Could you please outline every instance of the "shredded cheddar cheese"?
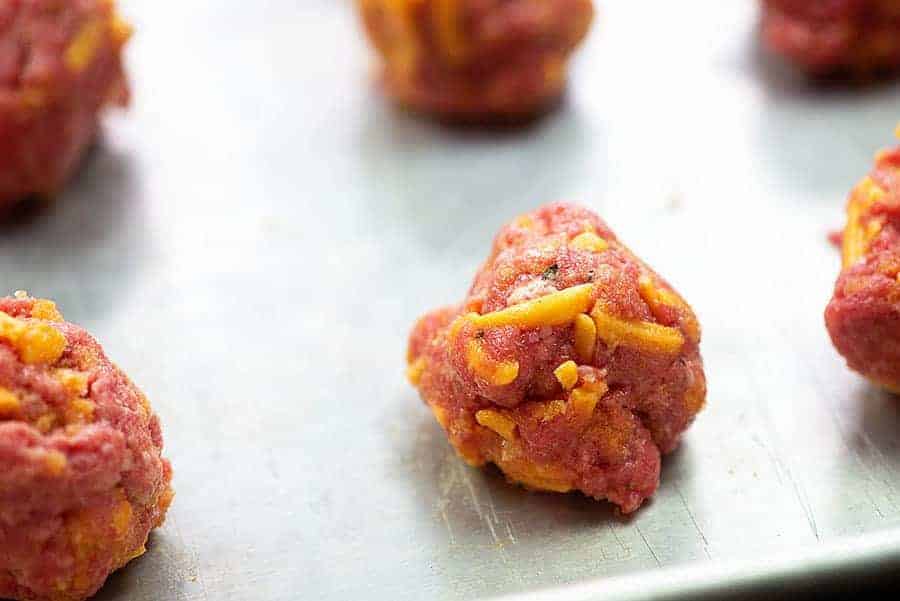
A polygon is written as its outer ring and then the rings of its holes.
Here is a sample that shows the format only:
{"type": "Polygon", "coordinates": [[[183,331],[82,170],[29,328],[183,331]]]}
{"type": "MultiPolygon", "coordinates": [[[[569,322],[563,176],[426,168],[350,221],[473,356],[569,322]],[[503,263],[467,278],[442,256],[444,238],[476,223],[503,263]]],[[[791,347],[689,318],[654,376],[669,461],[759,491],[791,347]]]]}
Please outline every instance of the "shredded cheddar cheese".
{"type": "Polygon", "coordinates": [[[639,278],[639,292],[642,298],[654,312],[657,308],[670,307],[679,307],[683,306],[683,301],[674,293],[664,288],[656,286],[651,277],[645,275],[639,278]]]}
{"type": "Polygon", "coordinates": [[[16,416],[19,412],[21,408],[21,404],[18,396],[11,391],[3,387],[0,387],[0,419],[12,417],[16,416]]]}
{"type": "Polygon", "coordinates": [[[584,284],[562,290],[494,312],[481,315],[473,315],[468,317],[477,328],[483,329],[506,326],[513,326],[523,328],[531,328],[545,326],[560,326],[571,322],[580,314],[588,311],[593,289],[593,284],[584,284]]]}
{"type": "Polygon", "coordinates": [[[419,357],[408,366],[406,374],[409,382],[415,387],[418,387],[421,377],[425,370],[426,364],[424,357],[419,357]]]}
{"type": "Polygon", "coordinates": [[[657,319],[661,319],[666,308],[675,308],[681,316],[685,331],[689,338],[694,342],[698,342],[700,335],[699,323],[691,310],[684,300],[675,292],[660,286],[656,286],[650,276],[644,275],[639,280],[639,293],[657,319]]]}
{"type": "Polygon", "coordinates": [[[587,383],[571,391],[569,401],[572,409],[576,415],[584,419],[589,418],[593,413],[599,401],[608,389],[606,383],[587,383]]]}
{"type": "Polygon", "coordinates": [[[499,462],[502,468],[509,478],[529,488],[536,490],[544,490],[564,493],[573,489],[572,479],[567,473],[560,469],[552,466],[523,462],[499,462]]]}
{"type": "Polygon", "coordinates": [[[67,460],[65,455],[58,451],[53,450],[48,452],[46,456],[45,463],[47,470],[51,475],[56,476],[60,475],[65,469],[67,465],[67,460]]]}
{"type": "Polygon", "coordinates": [[[385,30],[373,35],[373,41],[378,50],[399,73],[408,73],[413,69],[419,54],[419,43],[416,25],[412,13],[412,0],[364,0],[363,5],[364,11],[383,15],[386,19],[386,25],[385,30]]]}
{"type": "Polygon", "coordinates": [[[535,248],[537,253],[542,256],[552,256],[563,244],[564,240],[560,238],[552,238],[544,242],[537,244],[535,248]]]}
{"type": "Polygon", "coordinates": [[[528,215],[523,215],[517,218],[516,218],[514,222],[516,226],[522,229],[532,229],[535,224],[533,219],[528,215]]]}
{"type": "Polygon", "coordinates": [[[52,413],[48,413],[43,415],[36,420],[35,426],[40,432],[45,433],[49,432],[52,429],[56,422],[56,415],[52,413]]]}
{"type": "Polygon", "coordinates": [[[474,321],[479,315],[473,312],[456,318],[451,325],[449,330],[448,337],[451,342],[455,341],[458,337],[461,330],[466,324],[474,321]]]}
{"type": "Polygon", "coordinates": [[[565,402],[557,399],[558,400],[553,400],[543,404],[541,411],[540,418],[542,422],[547,422],[565,413],[567,406],[565,402]]]}
{"type": "Polygon", "coordinates": [[[578,378],[578,371],[576,363],[570,360],[559,365],[554,372],[554,374],[564,390],[569,390],[573,388],[577,382],[578,378]]]}
{"type": "Polygon", "coordinates": [[[22,361],[27,364],[37,364],[41,363],[52,364],[59,360],[65,350],[67,343],[65,336],[48,323],[42,321],[34,322],[28,322],[14,318],[0,311],[0,338],[8,340],[17,351],[22,361]]]}
{"type": "Polygon", "coordinates": [[[73,399],[67,406],[65,412],[65,420],[67,424],[86,423],[93,421],[93,417],[95,406],[93,402],[86,399],[73,399]]]}
{"type": "Polygon", "coordinates": [[[610,245],[604,239],[592,232],[585,232],[574,237],[569,244],[570,247],[577,249],[598,253],[607,249],[610,245]]]}
{"type": "Polygon", "coordinates": [[[494,410],[485,409],[476,412],[475,418],[478,424],[493,431],[509,442],[516,439],[516,425],[514,421],[508,417],[494,410]]]}
{"type": "Polygon", "coordinates": [[[685,393],[684,400],[685,408],[692,414],[696,414],[702,409],[705,404],[706,390],[704,382],[702,380],[697,380],[685,393]]]}
{"type": "MultiPolygon", "coordinates": [[[[83,593],[75,596],[68,595],[64,598],[83,598],[85,589],[93,582],[93,573],[98,557],[108,557],[111,565],[118,567],[144,552],[143,541],[135,543],[134,538],[129,535],[135,523],[134,510],[121,486],[116,489],[116,498],[113,505],[87,505],[79,510],[68,513],[64,519],[65,529],[74,562],[71,568],[71,575],[68,579],[56,581],[56,586],[61,591],[71,590],[83,593]]],[[[161,503],[164,497],[172,498],[168,492],[160,496],[161,503]]]]}
{"type": "Polygon", "coordinates": [[[66,49],[64,55],[64,60],[68,68],[77,73],[85,70],[95,58],[108,32],[108,22],[103,18],[96,18],[84,24],[77,33],[66,49]]]}
{"type": "Polygon", "coordinates": [[[70,369],[61,369],[55,370],[54,374],[55,378],[61,383],[72,396],[79,397],[87,395],[88,389],[88,373],[70,369]]]}
{"type": "Polygon", "coordinates": [[[28,364],[51,363],[58,361],[65,349],[67,344],[65,337],[57,330],[51,326],[42,323],[26,329],[20,340],[19,350],[23,361],[28,364]]]}
{"type": "Polygon", "coordinates": [[[504,386],[509,384],[517,378],[519,369],[518,361],[495,361],[488,356],[479,340],[473,339],[467,343],[467,363],[470,369],[478,376],[494,386],[504,386]]]}
{"type": "Polygon", "coordinates": [[[667,354],[677,354],[681,349],[684,343],[684,338],[680,330],[650,322],[633,322],[621,319],[606,312],[597,304],[591,314],[597,329],[598,336],[607,346],[614,347],[621,345],[633,347],[650,352],[659,352],[667,354]]]}
{"type": "Polygon", "coordinates": [[[578,358],[584,363],[591,363],[593,359],[597,335],[596,326],[593,320],[589,315],[583,313],[576,316],[574,323],[575,349],[578,358]]]}
{"type": "Polygon", "coordinates": [[[121,538],[126,535],[132,522],[133,512],[132,506],[127,499],[123,497],[114,511],[112,521],[113,527],[116,533],[117,537],[121,538]]]}
{"type": "Polygon", "coordinates": [[[55,303],[51,301],[42,299],[39,299],[34,301],[31,311],[31,317],[39,320],[55,322],[62,322],[63,318],[55,303]]]}
{"type": "Polygon", "coordinates": [[[842,255],[842,263],[845,268],[854,264],[865,255],[871,242],[880,232],[881,224],[877,221],[869,221],[864,225],[864,218],[874,204],[884,199],[886,195],[886,191],[875,183],[871,177],[866,177],[852,194],[847,207],[847,224],[843,234],[842,255]]]}
{"type": "Polygon", "coordinates": [[[112,39],[120,46],[130,39],[134,32],[133,27],[117,14],[115,14],[112,19],[109,25],[112,39]]]}

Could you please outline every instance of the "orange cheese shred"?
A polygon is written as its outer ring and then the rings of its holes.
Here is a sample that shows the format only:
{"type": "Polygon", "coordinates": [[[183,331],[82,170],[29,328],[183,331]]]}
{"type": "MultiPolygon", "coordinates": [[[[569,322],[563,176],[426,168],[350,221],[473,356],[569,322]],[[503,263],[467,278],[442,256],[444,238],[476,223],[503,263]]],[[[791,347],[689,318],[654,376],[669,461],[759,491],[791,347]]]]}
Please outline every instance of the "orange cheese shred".
{"type": "Polygon", "coordinates": [[[546,326],[558,326],[570,323],[580,314],[588,311],[593,291],[593,284],[583,284],[562,290],[494,312],[481,315],[473,315],[468,318],[479,329],[507,326],[530,328],[546,326]]]}
{"type": "Polygon", "coordinates": [[[475,417],[478,424],[493,431],[506,440],[511,441],[515,440],[516,436],[516,425],[514,421],[508,417],[494,410],[487,409],[476,412],[475,417]]]}
{"type": "Polygon", "coordinates": [[[614,347],[621,346],[632,347],[649,352],[658,352],[668,354],[677,354],[681,349],[684,343],[684,337],[680,330],[650,322],[636,322],[624,320],[604,311],[599,304],[593,310],[591,314],[596,326],[598,338],[602,340],[607,346],[614,347]]]}

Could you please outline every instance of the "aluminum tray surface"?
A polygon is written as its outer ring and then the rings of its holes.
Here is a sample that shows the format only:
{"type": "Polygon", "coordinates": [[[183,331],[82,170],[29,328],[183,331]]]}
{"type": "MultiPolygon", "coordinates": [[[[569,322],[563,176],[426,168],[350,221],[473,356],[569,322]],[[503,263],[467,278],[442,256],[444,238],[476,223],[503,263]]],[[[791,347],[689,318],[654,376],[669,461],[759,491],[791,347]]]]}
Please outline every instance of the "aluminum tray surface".
{"type": "Polygon", "coordinates": [[[686,569],[696,585],[715,585],[752,572],[715,566],[777,557],[751,573],[851,568],[860,558],[896,556],[900,540],[900,410],[896,401],[849,373],[827,339],[822,315],[838,270],[839,256],[825,235],[842,224],[845,195],[886,145],[900,116],[900,86],[888,84],[866,89],[815,88],[758,48],[756,5],[745,0],[687,3],[599,0],[598,22],[574,66],[572,91],[560,111],[522,131],[455,131],[394,111],[371,88],[371,56],[348,0],[179,2],[122,1],[137,30],[128,58],[135,91],[132,110],[109,119],[105,137],[67,191],[53,204],[0,226],[0,272],[4,288],[55,298],[69,319],[87,326],[150,397],[162,419],[177,495],[166,525],[152,537],[148,553],[111,578],[100,600],[473,599],[558,588],[555,598],[602,598],[605,589],[629,599],[651,592],[657,568],[686,569]],[[406,334],[419,313],[462,297],[498,226],[515,215],[555,198],[579,201],[599,211],[626,242],[680,290],[702,318],[709,405],[663,468],[658,495],[630,519],[617,518],[610,505],[571,495],[529,493],[507,484],[496,470],[471,470],[459,460],[403,375],[406,334]]]}

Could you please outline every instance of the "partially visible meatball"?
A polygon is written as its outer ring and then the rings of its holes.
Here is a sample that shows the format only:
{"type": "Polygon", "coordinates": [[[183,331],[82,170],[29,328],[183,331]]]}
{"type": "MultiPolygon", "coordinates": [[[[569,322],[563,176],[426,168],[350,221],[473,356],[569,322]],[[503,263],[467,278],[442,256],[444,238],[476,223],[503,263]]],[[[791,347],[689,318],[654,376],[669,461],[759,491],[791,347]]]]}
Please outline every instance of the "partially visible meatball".
{"type": "Polygon", "coordinates": [[[130,34],[130,28],[118,17],[113,0],[3,0],[0,4],[0,214],[18,201],[31,196],[48,197],[58,192],[77,166],[84,152],[97,135],[99,116],[103,108],[112,104],[125,105],[129,96],[122,63],[122,49],[130,34]]]}
{"type": "Polygon", "coordinates": [[[386,92],[402,105],[450,120],[472,122],[520,121],[536,115],[554,103],[565,89],[568,58],[588,32],[593,16],[592,0],[357,0],[369,36],[384,62],[383,83],[386,92]]]}
{"type": "Polygon", "coordinates": [[[478,273],[463,303],[433,311],[417,321],[410,338],[408,375],[461,457],[474,466],[495,462],[510,480],[534,489],[564,492],[577,489],[597,499],[608,499],[627,513],[635,511],[658,488],[661,455],[675,449],[683,432],[705,404],[706,384],[699,348],[700,328],[691,308],[669,285],[618,241],[612,231],[593,213],[575,205],[550,204],[513,221],[497,234],[491,254],[478,273]]]}
{"type": "Polygon", "coordinates": [[[826,324],[834,345],[847,361],[849,367],[886,389],[900,394],[900,147],[879,153],[874,169],[851,193],[847,207],[847,224],[842,237],[843,269],[837,281],[833,296],[825,312],[826,324]]]}
{"type": "Polygon", "coordinates": [[[159,421],[145,397],[125,375],[107,359],[98,343],[80,327],[65,322],[52,302],[20,296],[0,299],[0,598],[34,601],[80,601],[96,593],[109,574],[144,552],[149,532],[162,523],[172,498],[170,463],[161,457],[162,441],[159,421]]]}
{"type": "Polygon", "coordinates": [[[762,0],[763,8],[762,24],[764,40],[771,49],[814,75],[827,75],[842,74],[868,76],[897,70],[900,66],[900,0],[762,0]]]}

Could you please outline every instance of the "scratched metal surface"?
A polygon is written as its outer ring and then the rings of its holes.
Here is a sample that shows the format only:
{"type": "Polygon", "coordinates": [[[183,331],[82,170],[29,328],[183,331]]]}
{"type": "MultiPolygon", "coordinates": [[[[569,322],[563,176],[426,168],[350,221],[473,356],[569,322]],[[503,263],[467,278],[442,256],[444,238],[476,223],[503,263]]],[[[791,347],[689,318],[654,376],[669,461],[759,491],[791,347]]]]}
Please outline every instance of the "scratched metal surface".
{"type": "MultiPolygon", "coordinates": [[[[877,549],[900,549],[900,465],[898,404],[845,370],[826,338],[821,316],[839,264],[825,234],[840,223],[845,192],[869,168],[874,150],[890,143],[900,97],[896,84],[860,91],[813,89],[758,50],[753,2],[655,3],[603,0],[598,24],[575,66],[573,91],[563,109],[524,132],[451,131],[390,110],[368,86],[370,57],[346,0],[185,1],[173,19],[169,3],[132,0],[123,5],[139,29],[129,54],[136,96],[131,112],[111,118],[105,139],[59,202],[0,227],[2,286],[56,298],[69,318],[90,328],[154,401],[163,421],[178,497],[146,555],[110,580],[99,600],[473,599],[578,584],[581,595],[602,595],[604,578],[643,574],[650,570],[789,554],[801,572],[806,554],[838,547],[827,566],[851,566],[856,553],[845,537],[888,536],[877,549]],[[616,517],[608,505],[576,496],[533,494],[506,485],[497,472],[464,468],[403,378],[405,335],[418,313],[461,297],[497,226],[516,214],[557,197],[578,200],[600,211],[624,240],[681,289],[702,317],[710,402],[678,452],[666,459],[658,495],[630,520],[616,517]]],[[[616,588],[627,599],[643,591],[638,580],[616,588]]]]}

